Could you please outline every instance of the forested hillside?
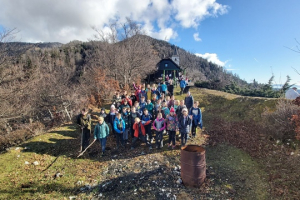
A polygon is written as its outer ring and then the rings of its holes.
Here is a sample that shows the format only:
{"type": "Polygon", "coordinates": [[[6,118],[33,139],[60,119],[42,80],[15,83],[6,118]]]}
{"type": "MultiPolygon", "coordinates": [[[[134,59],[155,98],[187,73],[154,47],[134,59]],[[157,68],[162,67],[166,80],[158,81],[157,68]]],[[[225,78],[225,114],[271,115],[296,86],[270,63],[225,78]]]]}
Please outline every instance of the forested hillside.
{"type": "Polygon", "coordinates": [[[171,57],[176,47],[180,58],[180,66],[186,70],[187,77],[195,82],[201,82],[215,89],[223,89],[232,85],[245,88],[251,86],[237,76],[227,72],[223,68],[165,41],[157,40],[143,34],[135,24],[128,20],[122,31],[112,30],[112,35],[104,35],[101,31],[95,29],[96,37],[88,42],[74,41],[66,44],[54,43],[29,43],[13,42],[14,30],[8,30],[0,35],[0,124],[1,135],[0,142],[3,149],[9,141],[18,141],[19,137],[23,138],[36,133],[35,129],[40,130],[45,126],[53,126],[65,120],[71,120],[73,115],[77,113],[79,108],[90,104],[99,107],[103,104],[104,100],[110,99],[114,91],[123,88],[128,89],[132,82],[139,82],[156,70],[156,65],[161,58],[171,57]],[[21,136],[14,138],[8,138],[8,133],[20,129],[24,129],[24,125],[28,133],[22,132],[21,136]]]}

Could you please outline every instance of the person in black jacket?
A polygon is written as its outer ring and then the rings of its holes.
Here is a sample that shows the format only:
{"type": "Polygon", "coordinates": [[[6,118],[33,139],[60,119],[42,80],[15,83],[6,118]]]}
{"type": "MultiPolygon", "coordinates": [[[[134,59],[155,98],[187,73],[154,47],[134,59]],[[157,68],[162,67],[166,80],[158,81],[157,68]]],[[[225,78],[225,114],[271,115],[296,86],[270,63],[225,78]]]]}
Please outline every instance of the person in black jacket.
{"type": "Polygon", "coordinates": [[[88,113],[88,112],[84,107],[81,111],[81,115],[80,113],[77,118],[77,123],[80,127],[82,132],[81,139],[81,148],[80,152],[84,151],[88,146],[89,144],[89,140],[91,132],[91,117],[88,113]]]}
{"type": "Polygon", "coordinates": [[[186,96],[184,101],[187,108],[189,110],[193,107],[194,103],[194,101],[193,97],[189,91],[186,96]]]}
{"type": "Polygon", "coordinates": [[[182,100],[181,99],[180,104],[177,108],[176,110],[176,114],[178,118],[178,119],[182,116],[182,112],[183,108],[186,108],[186,105],[184,104],[184,100],[182,100]]]}
{"type": "Polygon", "coordinates": [[[117,112],[117,111],[114,105],[111,105],[110,111],[108,115],[107,114],[107,118],[108,124],[112,125],[111,126],[111,129],[114,136],[115,137],[116,137],[116,133],[114,129],[114,122],[117,112]]]}
{"type": "Polygon", "coordinates": [[[183,108],[182,112],[182,116],[179,119],[178,123],[179,131],[181,135],[181,147],[184,147],[186,144],[188,134],[190,131],[190,126],[192,121],[191,116],[188,116],[188,112],[187,108],[183,108]]]}

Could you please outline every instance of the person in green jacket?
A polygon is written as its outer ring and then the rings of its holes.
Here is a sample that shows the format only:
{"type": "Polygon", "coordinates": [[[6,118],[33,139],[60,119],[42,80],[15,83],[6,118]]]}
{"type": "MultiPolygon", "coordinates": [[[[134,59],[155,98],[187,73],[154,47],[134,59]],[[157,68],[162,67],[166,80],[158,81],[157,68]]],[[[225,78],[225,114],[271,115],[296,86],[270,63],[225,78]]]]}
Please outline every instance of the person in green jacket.
{"type": "Polygon", "coordinates": [[[144,107],[148,110],[149,114],[151,114],[153,116],[154,105],[153,104],[149,98],[147,101],[147,105],[144,107]]]}
{"type": "Polygon", "coordinates": [[[99,140],[99,141],[101,145],[102,151],[101,156],[104,156],[106,144],[107,138],[109,134],[109,128],[107,124],[105,122],[103,117],[99,117],[98,119],[98,123],[95,125],[94,132],[94,141],[99,140]]]}

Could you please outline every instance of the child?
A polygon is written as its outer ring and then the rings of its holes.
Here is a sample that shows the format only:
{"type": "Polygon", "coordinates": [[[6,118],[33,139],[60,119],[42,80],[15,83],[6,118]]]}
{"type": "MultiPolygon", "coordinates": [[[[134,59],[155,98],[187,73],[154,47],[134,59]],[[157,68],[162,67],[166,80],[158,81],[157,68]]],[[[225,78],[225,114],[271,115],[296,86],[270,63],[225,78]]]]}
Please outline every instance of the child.
{"type": "Polygon", "coordinates": [[[166,95],[167,90],[167,86],[164,81],[161,85],[161,89],[162,93],[166,95]]]}
{"type": "Polygon", "coordinates": [[[158,89],[157,89],[155,85],[153,85],[152,93],[153,95],[156,94],[156,99],[157,101],[160,97],[160,93],[158,89]]]}
{"type": "Polygon", "coordinates": [[[166,116],[170,114],[170,111],[168,107],[167,108],[167,104],[168,103],[164,102],[162,104],[162,110],[166,116]]]}
{"type": "Polygon", "coordinates": [[[129,106],[132,107],[133,103],[132,105],[132,99],[131,101],[130,95],[127,95],[126,99],[129,106]]]}
{"type": "Polygon", "coordinates": [[[149,83],[147,86],[146,92],[147,98],[147,100],[151,100],[152,92],[150,85],[149,83]]]}
{"type": "Polygon", "coordinates": [[[152,142],[152,135],[151,128],[151,124],[150,124],[152,120],[151,120],[152,118],[151,113],[150,115],[148,111],[145,107],[144,111],[144,115],[143,113],[141,120],[142,120],[142,125],[143,123],[145,127],[146,134],[147,136],[147,140],[152,142]],[[148,124],[149,125],[146,125],[144,124],[148,124]]]}
{"type": "Polygon", "coordinates": [[[163,118],[167,117],[166,116],[163,110],[162,111],[162,106],[159,106],[157,112],[157,116],[159,112],[160,113],[161,113],[163,118]]]}
{"type": "Polygon", "coordinates": [[[116,138],[117,148],[118,150],[121,142],[121,146],[124,147],[123,133],[125,132],[125,123],[123,119],[122,120],[121,115],[122,114],[118,113],[117,112],[116,117],[114,121],[114,126],[113,126],[116,133],[116,138]]]}
{"type": "Polygon", "coordinates": [[[168,108],[171,109],[169,108],[174,107],[174,103],[175,99],[174,95],[172,95],[171,98],[168,103],[168,108]]]}
{"type": "Polygon", "coordinates": [[[153,116],[154,105],[152,103],[150,99],[147,100],[147,105],[144,107],[147,109],[151,116],[153,116]]]}
{"type": "Polygon", "coordinates": [[[133,140],[134,136],[134,132],[133,125],[135,122],[135,118],[141,118],[141,115],[137,112],[136,111],[136,107],[132,107],[131,110],[131,112],[129,116],[129,124],[131,132],[131,137],[133,140]]]}
{"type": "Polygon", "coordinates": [[[137,101],[140,101],[139,96],[139,95],[141,91],[141,86],[140,85],[136,87],[135,83],[133,81],[133,86],[135,90],[135,95],[137,99],[137,101]]]}
{"type": "Polygon", "coordinates": [[[168,108],[168,105],[170,101],[170,96],[166,96],[165,99],[166,105],[168,108]]]}
{"type": "Polygon", "coordinates": [[[195,137],[196,135],[196,129],[198,125],[202,130],[202,116],[201,109],[197,106],[199,106],[199,102],[197,100],[194,104],[194,105],[190,110],[189,115],[192,116],[192,137],[195,137]]]}
{"type": "Polygon", "coordinates": [[[137,100],[136,96],[134,91],[133,91],[130,97],[131,101],[132,101],[132,105],[134,105],[134,104],[137,100]]]}
{"type": "Polygon", "coordinates": [[[179,100],[175,100],[174,102],[174,106],[175,112],[176,112],[179,105],[179,100]]]}
{"type": "Polygon", "coordinates": [[[168,145],[169,149],[171,146],[171,142],[172,144],[172,149],[176,148],[175,147],[175,141],[176,131],[178,124],[178,120],[176,115],[175,114],[175,109],[172,107],[170,111],[170,116],[169,114],[166,118],[167,127],[169,134],[169,147],[168,145]]]}
{"type": "Polygon", "coordinates": [[[127,112],[127,108],[125,107],[123,107],[122,114],[121,113],[121,118],[124,120],[125,124],[125,130],[123,134],[123,138],[125,146],[127,143],[128,145],[128,134],[130,129],[129,124],[129,113],[127,112]]]}
{"type": "Polygon", "coordinates": [[[103,117],[104,120],[107,121],[107,115],[105,111],[105,108],[101,108],[100,114],[99,117],[103,117]]]}
{"type": "Polygon", "coordinates": [[[141,102],[141,98],[143,97],[146,99],[144,99],[146,102],[147,98],[147,94],[145,90],[145,88],[143,85],[139,94],[139,98],[141,102]]]}
{"type": "Polygon", "coordinates": [[[182,113],[182,109],[187,107],[185,106],[184,101],[185,100],[182,100],[181,99],[180,104],[177,109],[176,112],[176,114],[179,120],[180,116],[181,118],[182,113]]]}
{"type": "Polygon", "coordinates": [[[130,108],[130,106],[129,106],[126,98],[123,99],[123,103],[119,108],[119,112],[121,113],[124,107],[126,108],[130,108]]]}
{"type": "Polygon", "coordinates": [[[157,116],[158,111],[158,107],[161,106],[161,99],[158,99],[154,105],[153,114],[153,118],[154,120],[157,116]]]}
{"type": "Polygon", "coordinates": [[[116,137],[116,133],[113,127],[114,127],[114,121],[117,113],[116,109],[114,105],[111,105],[110,111],[108,115],[108,122],[111,126],[112,134],[113,132],[114,137],[116,137]]]}
{"type": "Polygon", "coordinates": [[[121,104],[122,99],[119,93],[117,91],[113,97],[112,104],[115,105],[116,109],[117,107],[118,109],[121,104]]]}
{"type": "Polygon", "coordinates": [[[122,95],[121,98],[123,99],[127,97],[127,92],[128,91],[124,90],[122,95]]]}
{"type": "Polygon", "coordinates": [[[145,98],[144,96],[141,97],[140,106],[140,111],[139,111],[142,115],[145,108],[146,105],[145,98]]]}
{"type": "MultiPolygon", "coordinates": [[[[141,120],[137,117],[136,119],[135,117],[135,122],[133,126],[134,132],[134,137],[132,143],[131,149],[134,149],[135,148],[135,144],[138,139],[143,140],[141,141],[147,144],[148,147],[149,145],[149,150],[151,150],[152,149],[151,144],[147,141],[145,136],[146,134],[144,126],[141,122],[141,120]]],[[[146,125],[150,124],[150,121],[148,121],[148,122],[144,124],[146,125]]]]}
{"type": "Polygon", "coordinates": [[[157,102],[158,98],[157,100],[157,95],[153,93],[152,96],[151,103],[152,101],[153,105],[157,102]]]}
{"type": "Polygon", "coordinates": [[[153,127],[156,132],[156,148],[160,148],[159,149],[163,147],[163,130],[165,130],[166,126],[164,118],[162,118],[162,113],[158,113],[157,117],[154,121],[153,123],[153,127]]]}
{"type": "Polygon", "coordinates": [[[137,100],[134,105],[134,106],[136,110],[136,112],[137,112],[141,115],[143,114],[139,111],[141,110],[139,104],[139,103],[137,100]]]}
{"type": "Polygon", "coordinates": [[[181,136],[181,147],[184,147],[186,145],[187,137],[188,134],[190,130],[191,119],[192,118],[188,116],[188,112],[187,108],[183,108],[182,111],[182,115],[179,119],[178,121],[178,125],[181,136]]]}
{"type": "Polygon", "coordinates": [[[95,127],[94,130],[94,141],[99,140],[99,143],[100,141],[102,151],[101,156],[104,156],[106,144],[107,138],[109,134],[109,128],[107,124],[105,122],[103,117],[102,116],[98,118],[98,122],[95,127]]]}

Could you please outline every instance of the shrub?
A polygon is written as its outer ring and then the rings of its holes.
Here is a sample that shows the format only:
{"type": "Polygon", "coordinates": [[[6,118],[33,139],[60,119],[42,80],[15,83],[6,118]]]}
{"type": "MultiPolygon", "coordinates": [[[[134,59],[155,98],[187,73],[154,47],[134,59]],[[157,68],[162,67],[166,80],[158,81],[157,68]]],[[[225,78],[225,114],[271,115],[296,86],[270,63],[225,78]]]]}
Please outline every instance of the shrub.
{"type": "Polygon", "coordinates": [[[292,101],[284,99],[279,99],[277,103],[275,111],[265,110],[263,114],[264,117],[262,122],[266,132],[270,137],[277,140],[277,139],[281,140],[294,139],[296,135],[295,132],[295,124],[290,122],[293,115],[296,115],[299,111],[300,113],[300,107],[294,104],[292,101]]]}

